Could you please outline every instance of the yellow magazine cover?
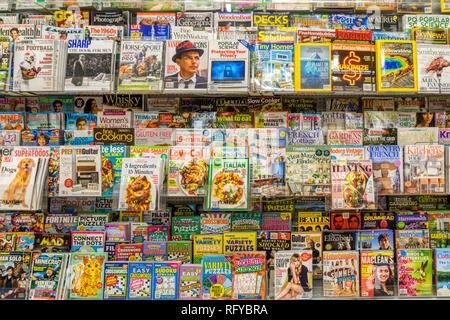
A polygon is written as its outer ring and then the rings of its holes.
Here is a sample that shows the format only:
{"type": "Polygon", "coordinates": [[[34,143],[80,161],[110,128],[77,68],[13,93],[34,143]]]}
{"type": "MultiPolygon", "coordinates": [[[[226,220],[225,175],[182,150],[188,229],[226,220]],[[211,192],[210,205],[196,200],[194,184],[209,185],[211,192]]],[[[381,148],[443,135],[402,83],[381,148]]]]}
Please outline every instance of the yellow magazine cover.
{"type": "Polygon", "coordinates": [[[193,240],[193,264],[200,264],[202,259],[204,255],[209,254],[223,254],[223,235],[194,235],[193,240]]]}
{"type": "Polygon", "coordinates": [[[450,0],[441,0],[441,12],[450,12],[450,0]]]}
{"type": "Polygon", "coordinates": [[[417,79],[417,68],[416,45],[415,41],[409,40],[376,40],[376,62],[377,60],[376,70],[377,90],[381,92],[393,91],[402,92],[417,92],[418,88],[417,79]]]}
{"type": "Polygon", "coordinates": [[[331,47],[329,43],[296,43],[295,48],[295,91],[322,91],[327,92],[331,91],[331,47]]]}
{"type": "Polygon", "coordinates": [[[249,251],[256,251],[257,245],[256,240],[257,242],[257,236],[256,232],[228,232],[223,235],[224,240],[223,245],[223,253],[226,254],[238,252],[249,251]]]}

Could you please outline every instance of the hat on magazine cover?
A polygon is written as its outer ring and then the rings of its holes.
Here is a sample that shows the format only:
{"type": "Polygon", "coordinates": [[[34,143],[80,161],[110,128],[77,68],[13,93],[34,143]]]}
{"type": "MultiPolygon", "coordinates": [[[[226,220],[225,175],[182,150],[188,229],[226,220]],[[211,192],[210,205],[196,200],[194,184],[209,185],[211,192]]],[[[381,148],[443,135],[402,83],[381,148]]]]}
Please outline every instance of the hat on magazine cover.
{"type": "Polygon", "coordinates": [[[192,51],[198,51],[200,58],[204,52],[204,50],[196,47],[195,46],[191,41],[187,40],[178,44],[176,48],[176,52],[172,59],[173,62],[176,62],[176,59],[180,58],[182,53],[192,51]]]}

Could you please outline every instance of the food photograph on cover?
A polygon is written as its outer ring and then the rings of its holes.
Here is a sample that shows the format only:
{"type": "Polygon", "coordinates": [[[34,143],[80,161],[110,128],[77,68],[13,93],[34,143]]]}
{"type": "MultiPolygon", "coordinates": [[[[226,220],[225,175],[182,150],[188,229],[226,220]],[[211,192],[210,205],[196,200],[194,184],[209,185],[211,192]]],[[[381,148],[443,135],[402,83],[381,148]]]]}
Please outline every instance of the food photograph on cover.
{"type": "Polygon", "coordinates": [[[114,300],[198,302],[204,300],[271,300],[273,304],[301,300],[342,301],[410,300],[441,301],[450,299],[450,0],[378,0],[356,1],[270,0],[115,0],[105,1],[5,0],[0,3],[0,300],[114,300]]]}

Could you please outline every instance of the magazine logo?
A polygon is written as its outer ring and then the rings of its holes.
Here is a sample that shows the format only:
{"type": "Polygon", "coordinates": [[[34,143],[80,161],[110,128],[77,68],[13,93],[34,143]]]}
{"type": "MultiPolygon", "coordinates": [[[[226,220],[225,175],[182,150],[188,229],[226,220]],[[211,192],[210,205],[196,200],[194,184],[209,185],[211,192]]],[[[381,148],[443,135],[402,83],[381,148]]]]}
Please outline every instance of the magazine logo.
{"type": "Polygon", "coordinates": [[[415,155],[419,154],[426,155],[434,156],[439,157],[437,156],[442,156],[444,152],[444,146],[440,145],[433,145],[421,146],[409,145],[405,147],[407,148],[407,154],[411,155],[415,155]]]}
{"type": "Polygon", "coordinates": [[[69,40],[68,43],[68,49],[75,48],[89,48],[90,44],[91,44],[91,40],[69,40]]]}
{"type": "Polygon", "coordinates": [[[332,165],[332,171],[335,172],[344,172],[357,171],[361,172],[370,173],[372,172],[372,167],[371,163],[363,164],[365,163],[353,163],[347,162],[345,165],[335,164],[332,165]]]}

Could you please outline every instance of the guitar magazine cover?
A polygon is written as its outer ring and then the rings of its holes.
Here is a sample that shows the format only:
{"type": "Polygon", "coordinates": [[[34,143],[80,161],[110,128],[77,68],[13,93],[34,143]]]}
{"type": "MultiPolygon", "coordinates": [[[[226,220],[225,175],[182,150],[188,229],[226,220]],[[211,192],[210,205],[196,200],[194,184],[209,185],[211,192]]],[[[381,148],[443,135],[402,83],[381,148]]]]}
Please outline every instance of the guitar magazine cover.
{"type": "Polygon", "coordinates": [[[438,93],[450,92],[450,45],[442,45],[418,43],[416,46],[417,50],[418,81],[419,91],[429,93],[429,92],[438,93]]]}

